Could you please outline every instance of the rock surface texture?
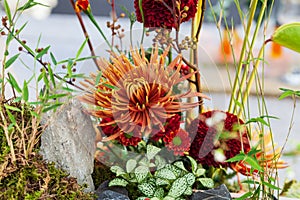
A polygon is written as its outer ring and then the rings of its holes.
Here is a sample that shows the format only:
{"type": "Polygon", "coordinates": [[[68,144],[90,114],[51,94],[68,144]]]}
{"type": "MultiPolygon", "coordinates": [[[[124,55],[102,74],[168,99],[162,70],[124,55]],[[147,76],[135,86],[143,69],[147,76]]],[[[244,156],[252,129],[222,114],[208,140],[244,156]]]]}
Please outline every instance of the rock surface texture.
{"type": "Polygon", "coordinates": [[[73,98],[63,105],[54,113],[52,112],[45,116],[43,120],[48,125],[41,137],[41,148],[40,152],[45,160],[48,162],[55,162],[57,166],[65,170],[70,173],[70,176],[77,178],[78,183],[82,185],[87,184],[86,192],[92,191],[94,190],[94,186],[91,174],[92,174],[94,166],[94,157],[95,147],[94,143],[96,134],[90,117],[83,112],[82,105],[77,99],[73,98]]]}
{"type": "Polygon", "coordinates": [[[108,185],[109,181],[106,181],[102,183],[95,192],[95,193],[98,197],[97,200],[130,200],[128,196],[128,193],[126,189],[121,187],[109,187],[108,185]]]}
{"type": "Polygon", "coordinates": [[[191,200],[226,200],[230,200],[232,199],[230,194],[227,188],[223,183],[222,185],[216,188],[208,190],[195,192],[191,197],[191,200]]]}

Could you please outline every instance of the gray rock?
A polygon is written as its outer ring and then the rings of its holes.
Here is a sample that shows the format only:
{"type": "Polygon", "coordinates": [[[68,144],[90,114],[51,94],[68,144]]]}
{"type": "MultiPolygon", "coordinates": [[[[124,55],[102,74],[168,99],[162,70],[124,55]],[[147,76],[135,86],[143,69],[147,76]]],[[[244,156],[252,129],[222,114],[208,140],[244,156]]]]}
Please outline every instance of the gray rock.
{"type": "Polygon", "coordinates": [[[227,188],[223,183],[222,185],[216,188],[208,190],[195,192],[191,197],[190,199],[193,200],[226,200],[230,200],[232,199],[230,193],[227,188]]]}
{"type": "Polygon", "coordinates": [[[128,196],[128,191],[125,189],[127,188],[115,186],[108,186],[109,182],[109,180],[108,180],[106,181],[105,181],[99,186],[95,192],[95,194],[99,195],[103,192],[107,190],[115,191],[116,192],[122,194],[126,196],[128,196]]]}
{"type": "Polygon", "coordinates": [[[100,194],[97,199],[98,200],[130,200],[129,197],[114,191],[110,190],[106,190],[100,194]]]}
{"type": "Polygon", "coordinates": [[[94,166],[95,140],[96,134],[90,117],[83,112],[81,103],[77,99],[73,98],[58,109],[55,113],[50,112],[42,119],[43,123],[47,123],[48,125],[41,137],[41,145],[40,152],[45,160],[49,162],[55,162],[57,167],[59,167],[69,172],[70,176],[77,178],[78,183],[82,185],[87,184],[86,192],[94,191],[94,186],[91,174],[92,174],[94,166]]]}

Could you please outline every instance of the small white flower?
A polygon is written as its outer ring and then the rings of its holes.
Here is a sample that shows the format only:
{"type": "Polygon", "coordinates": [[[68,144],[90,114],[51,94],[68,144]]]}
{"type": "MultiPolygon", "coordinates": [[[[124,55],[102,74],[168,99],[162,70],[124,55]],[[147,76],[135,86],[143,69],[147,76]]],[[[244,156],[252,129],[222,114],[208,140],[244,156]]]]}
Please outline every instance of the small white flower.
{"type": "Polygon", "coordinates": [[[224,162],[226,160],[226,156],[224,155],[224,151],[221,149],[216,149],[218,150],[214,150],[212,153],[214,156],[214,160],[217,162],[224,162]]]}
{"type": "Polygon", "coordinates": [[[208,127],[213,127],[220,124],[222,122],[226,119],[226,113],[220,112],[214,112],[212,116],[210,118],[206,119],[206,123],[208,127]]]}

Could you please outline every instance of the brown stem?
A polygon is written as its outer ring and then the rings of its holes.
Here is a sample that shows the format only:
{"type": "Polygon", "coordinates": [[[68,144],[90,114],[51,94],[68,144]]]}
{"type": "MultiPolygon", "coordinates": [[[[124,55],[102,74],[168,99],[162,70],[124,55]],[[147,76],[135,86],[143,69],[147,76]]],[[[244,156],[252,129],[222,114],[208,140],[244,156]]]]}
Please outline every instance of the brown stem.
{"type": "Polygon", "coordinates": [[[94,57],[93,60],[99,71],[100,69],[100,68],[98,64],[96,57],[95,59],[96,54],[95,54],[93,46],[89,37],[88,33],[86,29],[83,21],[80,12],[76,12],[75,9],[75,4],[73,0],[70,0],[70,2],[75,12],[78,19],[83,32],[85,37],[87,40],[88,45],[92,56],[94,57]]]}
{"type": "Polygon", "coordinates": [[[115,29],[116,16],[115,5],[115,1],[113,0],[111,2],[112,13],[111,11],[112,19],[113,27],[112,25],[113,29],[112,27],[112,38],[111,45],[114,46],[114,39],[115,33],[114,35],[115,29]]]}
{"type": "MultiPolygon", "coordinates": [[[[197,71],[195,75],[195,81],[191,82],[191,83],[195,84],[196,88],[196,91],[200,93],[202,92],[201,86],[200,73],[197,66],[196,66],[189,62],[183,57],[182,58],[182,59],[186,65],[188,65],[192,70],[197,71]]],[[[199,109],[199,113],[201,113],[203,109],[203,105],[202,104],[203,100],[202,97],[198,97],[198,101],[200,102],[199,109]]],[[[197,48],[195,53],[195,49],[194,52],[193,52],[194,54],[194,62],[197,63],[198,63],[197,48]]]]}

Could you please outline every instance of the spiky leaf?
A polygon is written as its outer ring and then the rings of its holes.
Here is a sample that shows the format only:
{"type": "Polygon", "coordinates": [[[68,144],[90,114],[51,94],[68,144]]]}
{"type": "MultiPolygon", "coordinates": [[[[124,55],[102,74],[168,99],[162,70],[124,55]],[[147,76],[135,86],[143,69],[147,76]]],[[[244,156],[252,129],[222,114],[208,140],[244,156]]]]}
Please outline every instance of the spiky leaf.
{"type": "Polygon", "coordinates": [[[169,191],[168,196],[170,196],[176,198],[181,196],[186,190],[188,186],[188,184],[186,180],[186,178],[182,177],[183,178],[176,179],[173,183],[169,191]]]}

